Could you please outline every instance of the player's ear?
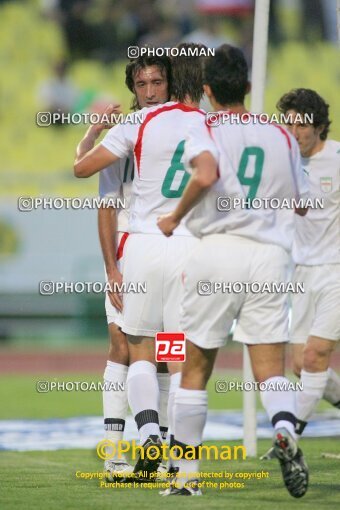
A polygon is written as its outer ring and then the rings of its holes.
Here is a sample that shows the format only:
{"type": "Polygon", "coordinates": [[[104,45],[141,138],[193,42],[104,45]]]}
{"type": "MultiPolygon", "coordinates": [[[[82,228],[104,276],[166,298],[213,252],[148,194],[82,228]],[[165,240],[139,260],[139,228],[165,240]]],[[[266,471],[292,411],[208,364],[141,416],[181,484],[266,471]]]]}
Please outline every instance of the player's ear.
{"type": "Polygon", "coordinates": [[[247,83],[246,91],[245,93],[246,95],[250,93],[251,89],[251,83],[249,80],[247,83]]]}
{"type": "Polygon", "coordinates": [[[205,93],[209,99],[212,97],[212,92],[210,86],[206,84],[204,84],[203,87],[203,89],[205,93]]]}
{"type": "Polygon", "coordinates": [[[316,127],[315,126],[315,131],[318,136],[320,137],[324,130],[325,129],[325,125],[320,125],[316,127]]]}

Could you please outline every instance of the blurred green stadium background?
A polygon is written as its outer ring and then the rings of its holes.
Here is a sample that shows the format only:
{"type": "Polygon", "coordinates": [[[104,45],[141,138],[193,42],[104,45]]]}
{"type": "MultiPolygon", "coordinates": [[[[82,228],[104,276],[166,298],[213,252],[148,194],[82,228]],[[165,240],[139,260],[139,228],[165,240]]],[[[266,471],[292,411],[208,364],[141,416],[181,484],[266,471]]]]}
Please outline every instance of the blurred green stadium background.
{"type": "MultiPolygon", "coordinates": [[[[53,64],[60,59],[68,58],[68,51],[60,25],[42,14],[40,0],[28,0],[24,2],[9,1],[0,3],[0,175],[1,181],[0,192],[2,205],[0,209],[0,329],[0,338],[14,340],[18,338],[26,341],[41,338],[61,345],[73,338],[80,339],[106,337],[106,323],[102,296],[91,295],[42,297],[37,294],[38,279],[49,280],[75,278],[83,280],[94,276],[103,280],[102,262],[97,238],[95,210],[84,214],[81,221],[72,211],[61,220],[48,211],[37,213],[18,213],[17,200],[19,196],[77,197],[82,196],[97,196],[97,179],[74,179],[72,167],[75,148],[87,128],[82,125],[59,127],[37,127],[35,114],[42,108],[38,96],[39,85],[50,78],[53,64]],[[19,265],[30,248],[30,259],[19,265]],[[15,273],[16,283],[12,285],[9,275],[15,273]],[[55,236],[58,244],[51,247],[51,240],[55,236]],[[81,244],[78,238],[72,241],[81,230],[81,244]],[[60,227],[60,223],[66,227],[63,233],[60,227]],[[30,266],[33,255],[36,260],[30,266]],[[30,283],[24,284],[31,275],[30,283]],[[75,252],[76,243],[80,252],[75,252]]],[[[280,23],[285,34],[285,43],[269,46],[265,110],[269,113],[275,112],[275,104],[282,94],[295,87],[309,87],[317,90],[329,103],[332,122],[330,138],[340,139],[340,106],[339,97],[340,67],[339,50],[336,45],[316,37],[313,43],[301,41],[300,24],[294,2],[279,1],[278,8],[280,23]]],[[[130,109],[131,95],[124,85],[124,71],[127,60],[123,59],[107,63],[93,59],[73,59],[69,69],[70,78],[81,92],[76,111],[87,111],[89,103],[109,98],[120,103],[125,113],[130,109]]],[[[240,35],[232,22],[226,17],[221,19],[221,33],[237,41],[240,35]]],[[[93,14],[105,2],[99,0],[93,3],[93,14]]]]}

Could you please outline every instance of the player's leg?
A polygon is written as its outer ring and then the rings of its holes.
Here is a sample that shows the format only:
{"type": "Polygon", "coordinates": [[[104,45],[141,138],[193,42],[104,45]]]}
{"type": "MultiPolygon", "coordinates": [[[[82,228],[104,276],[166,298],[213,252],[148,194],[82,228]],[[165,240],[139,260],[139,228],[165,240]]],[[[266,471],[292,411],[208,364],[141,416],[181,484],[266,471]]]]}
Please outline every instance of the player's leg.
{"type": "Polygon", "coordinates": [[[173,446],[177,446],[175,457],[172,460],[177,472],[177,476],[170,489],[163,492],[163,496],[176,495],[201,495],[197,479],[190,479],[190,473],[199,472],[199,452],[198,448],[193,459],[185,460],[186,451],[192,452],[192,447],[200,447],[202,443],[204,426],[206,422],[208,406],[208,398],[206,386],[212,372],[218,349],[203,349],[186,340],[186,360],[182,368],[182,377],[180,387],[176,392],[174,400],[174,418],[175,436],[173,446]]]}
{"type": "Polygon", "coordinates": [[[302,366],[303,366],[303,356],[304,346],[303,342],[298,344],[291,344],[290,347],[291,357],[292,361],[292,365],[293,371],[296,376],[300,378],[302,366]]]}
{"type": "Polygon", "coordinates": [[[161,437],[159,423],[159,388],[157,378],[157,371],[155,359],[155,353],[154,338],[133,336],[128,334],[130,365],[128,373],[128,397],[130,406],[136,422],[140,437],[140,441],[142,446],[150,435],[161,437]]]}
{"type": "MultiPolygon", "coordinates": [[[[176,455],[184,453],[188,445],[198,446],[202,443],[203,431],[207,414],[207,396],[206,385],[211,374],[218,348],[224,345],[234,317],[237,313],[242,297],[237,294],[237,304],[231,305],[230,296],[219,294],[201,295],[197,292],[199,280],[209,280],[213,283],[215,270],[221,275],[225,270],[225,253],[230,253],[228,243],[223,242],[224,236],[210,236],[214,239],[206,239],[200,242],[187,261],[183,279],[184,285],[184,294],[182,306],[181,330],[185,332],[187,339],[186,361],[183,365],[180,387],[175,394],[174,419],[174,443],[182,449],[176,450],[176,455]],[[226,311],[230,305],[231,311],[226,311]]],[[[179,471],[171,487],[163,493],[164,496],[179,495],[201,495],[197,479],[189,479],[190,474],[199,471],[199,460],[197,455],[192,461],[181,458],[173,462],[179,471]]]]}
{"type": "Polygon", "coordinates": [[[157,377],[160,394],[159,405],[159,419],[160,429],[161,435],[163,440],[166,440],[169,426],[168,423],[168,405],[170,386],[170,375],[166,363],[159,362],[157,365],[157,377]]]}
{"type": "Polygon", "coordinates": [[[260,383],[265,383],[262,385],[263,389],[260,394],[263,405],[273,425],[275,430],[284,427],[288,430],[292,437],[295,438],[296,410],[295,399],[295,395],[293,391],[288,389],[289,385],[289,381],[284,375],[284,360],[285,344],[280,343],[274,344],[266,344],[248,345],[248,350],[250,357],[255,380],[260,383]]]}
{"type": "MultiPolygon", "coordinates": [[[[304,495],[308,486],[308,469],[303,460],[302,453],[297,446],[295,429],[296,421],[296,406],[295,393],[284,374],[284,360],[285,344],[288,340],[288,305],[286,293],[271,292],[247,294],[235,328],[234,340],[247,344],[254,374],[256,381],[261,383],[261,400],[274,428],[273,448],[281,466],[284,482],[290,494],[295,497],[300,497],[304,495]]],[[[289,259],[287,254],[280,246],[268,245],[257,245],[252,253],[251,274],[252,281],[262,283],[274,282],[278,283],[287,281],[289,265],[289,259]]]]}
{"type": "Polygon", "coordinates": [[[301,371],[301,381],[303,385],[303,390],[298,393],[297,398],[297,415],[300,426],[299,432],[301,433],[306,425],[309,418],[316,407],[319,401],[324,395],[329,377],[329,367],[331,355],[336,345],[335,341],[317,337],[310,336],[305,346],[303,360],[303,367],[301,371]]]}
{"type": "MultiPolygon", "coordinates": [[[[168,370],[167,364],[164,362],[159,362],[157,365],[157,377],[160,395],[159,398],[159,422],[161,435],[163,442],[166,442],[168,437],[169,424],[168,421],[168,407],[169,395],[171,380],[170,381],[171,376],[168,370]]],[[[158,474],[161,479],[164,475],[167,471],[167,466],[165,463],[161,463],[158,468],[158,474]]],[[[169,436],[169,442],[172,440],[169,436]]]]}
{"type": "Polygon", "coordinates": [[[131,234],[126,242],[124,260],[123,282],[127,284],[145,281],[148,288],[145,293],[128,293],[124,295],[122,329],[128,336],[129,354],[130,364],[127,381],[129,404],[136,421],[142,445],[150,435],[159,437],[161,435],[159,425],[159,388],[156,369],[154,339],[157,332],[162,330],[162,290],[159,283],[162,279],[165,239],[160,235],[131,234]]]}
{"type": "MultiPolygon", "coordinates": [[[[107,363],[104,373],[103,406],[105,437],[116,445],[123,437],[125,426],[125,422],[128,410],[127,385],[127,378],[129,359],[128,348],[126,336],[120,329],[116,322],[118,322],[118,313],[111,303],[107,295],[105,304],[108,323],[109,337],[109,351],[107,363]],[[118,383],[124,389],[117,391],[114,390],[118,383]]],[[[116,471],[131,473],[133,469],[123,455],[119,459],[115,456],[105,462],[105,469],[108,475],[108,480],[112,480],[116,478],[116,471]]]]}
{"type": "MultiPolygon", "coordinates": [[[[297,266],[294,275],[294,281],[304,282],[305,292],[292,295],[292,309],[291,342],[294,373],[299,377],[303,366],[304,350],[309,337],[322,338],[336,340],[340,338],[340,319],[337,310],[340,297],[340,273],[337,265],[312,267],[302,266],[297,266]]],[[[328,377],[322,398],[335,407],[340,408],[340,378],[333,369],[328,368],[328,377]]],[[[307,424],[298,422],[297,431],[300,435],[307,424]]]]}
{"type": "Polygon", "coordinates": [[[141,481],[150,477],[150,474],[156,472],[161,462],[161,449],[162,443],[159,422],[159,406],[160,394],[157,376],[157,369],[155,359],[155,343],[154,338],[128,335],[130,365],[128,373],[128,397],[130,406],[139,432],[140,442],[144,449],[144,454],[139,456],[134,469],[137,479],[141,481]],[[155,451],[159,454],[155,457],[155,451]]]}
{"type": "MultiPolygon", "coordinates": [[[[182,278],[182,274],[187,260],[191,253],[199,243],[197,239],[190,236],[174,236],[171,238],[167,239],[166,250],[165,268],[163,282],[163,320],[165,332],[181,332],[180,321],[180,316],[181,302],[184,290],[182,278]]],[[[170,383],[169,396],[167,410],[170,433],[170,449],[174,444],[174,401],[176,392],[180,386],[181,376],[181,372],[183,363],[169,362],[168,367],[170,378],[170,383]]],[[[169,459],[168,466],[169,473],[174,473],[175,471],[172,459],[169,459]]]]}

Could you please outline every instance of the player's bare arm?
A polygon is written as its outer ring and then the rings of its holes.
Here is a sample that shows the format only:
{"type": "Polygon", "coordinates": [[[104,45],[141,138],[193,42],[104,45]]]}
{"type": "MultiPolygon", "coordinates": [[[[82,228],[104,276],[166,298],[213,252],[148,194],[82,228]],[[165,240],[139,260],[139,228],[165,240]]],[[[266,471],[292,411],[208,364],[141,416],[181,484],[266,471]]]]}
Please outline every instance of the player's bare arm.
{"type": "MultiPolygon", "coordinates": [[[[116,244],[114,237],[117,230],[117,217],[116,210],[111,207],[100,207],[98,211],[98,225],[99,237],[103,256],[108,280],[110,286],[113,290],[115,285],[121,286],[122,282],[122,275],[117,268],[115,248],[116,244]]],[[[112,292],[108,292],[109,298],[113,306],[120,311],[122,311],[122,300],[119,294],[113,291],[112,292]]]]}
{"type": "MultiPolygon", "coordinates": [[[[83,178],[89,177],[116,161],[119,158],[100,145],[95,146],[96,141],[104,129],[108,129],[112,127],[112,124],[107,124],[104,120],[104,122],[93,125],[90,126],[85,135],[78,145],[76,151],[76,156],[74,164],[74,174],[76,177],[83,178]]],[[[120,113],[119,105],[109,105],[104,112],[105,117],[104,118],[115,113],[120,113]]]]}
{"type": "Polygon", "coordinates": [[[186,214],[200,201],[207,190],[215,183],[218,178],[217,163],[211,153],[207,151],[205,151],[191,161],[193,168],[193,173],[184,191],[181,199],[176,209],[171,213],[159,217],[157,224],[158,226],[165,236],[170,237],[175,229],[186,214]]]}

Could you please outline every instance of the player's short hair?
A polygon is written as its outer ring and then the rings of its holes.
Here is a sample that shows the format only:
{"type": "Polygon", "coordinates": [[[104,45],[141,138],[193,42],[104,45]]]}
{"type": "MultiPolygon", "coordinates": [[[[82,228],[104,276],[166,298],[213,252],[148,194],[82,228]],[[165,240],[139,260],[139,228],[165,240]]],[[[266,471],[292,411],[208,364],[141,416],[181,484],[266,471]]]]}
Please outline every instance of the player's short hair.
{"type": "Polygon", "coordinates": [[[326,140],[331,122],[329,119],[329,106],[321,96],[316,92],[314,90],[302,88],[298,88],[292,90],[281,97],[276,106],[281,113],[285,113],[289,110],[293,110],[301,114],[313,114],[313,127],[325,126],[320,135],[320,140],[326,140]]]}
{"type": "Polygon", "coordinates": [[[247,92],[249,83],[248,78],[248,66],[243,53],[239,48],[224,44],[215,50],[215,55],[206,59],[204,70],[204,83],[210,86],[212,92],[217,102],[222,105],[230,105],[244,102],[244,99],[247,92]]]}
{"type": "Polygon", "coordinates": [[[204,50],[208,49],[202,44],[188,43],[181,43],[176,47],[180,50],[178,56],[171,57],[172,71],[172,83],[171,92],[175,99],[180,102],[184,102],[187,96],[194,102],[199,102],[203,95],[203,64],[205,57],[199,56],[200,50],[204,50]]]}
{"type": "Polygon", "coordinates": [[[150,56],[144,55],[137,58],[131,60],[127,65],[125,71],[125,83],[128,88],[134,95],[131,107],[132,110],[136,110],[140,108],[138,104],[137,98],[135,94],[134,84],[134,80],[137,73],[142,69],[152,66],[157,66],[161,73],[163,77],[166,77],[168,85],[169,96],[170,98],[170,92],[172,77],[171,66],[171,62],[169,57],[165,55],[163,56],[150,56]]]}

